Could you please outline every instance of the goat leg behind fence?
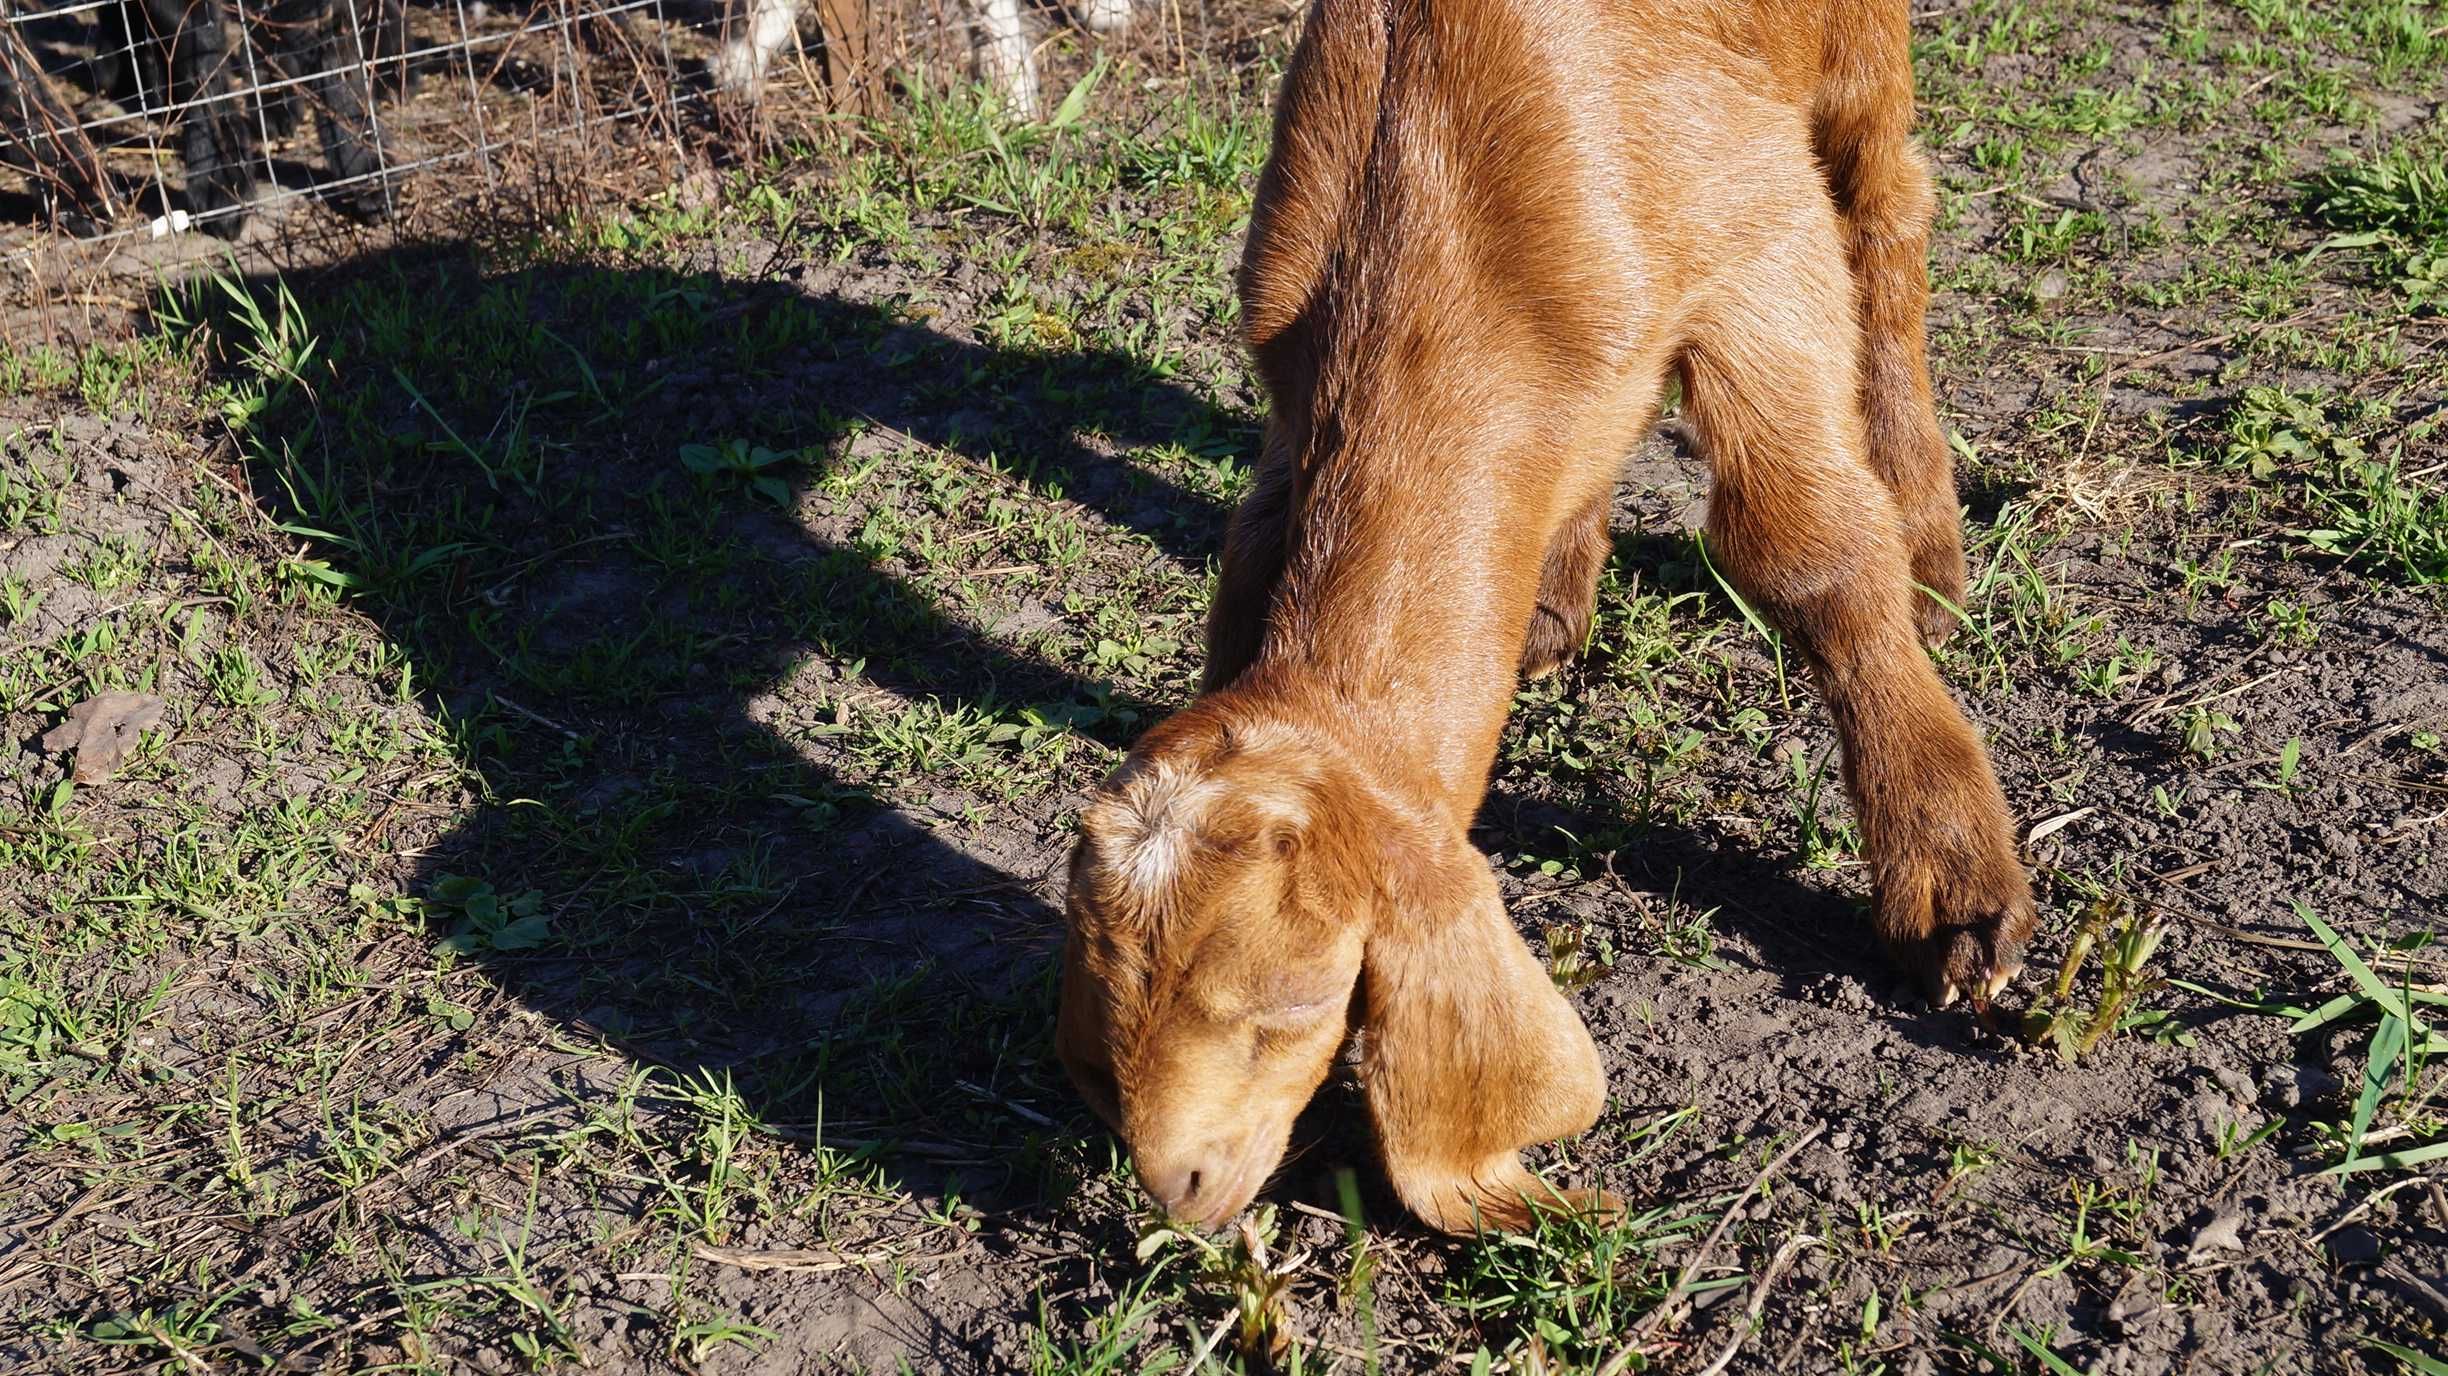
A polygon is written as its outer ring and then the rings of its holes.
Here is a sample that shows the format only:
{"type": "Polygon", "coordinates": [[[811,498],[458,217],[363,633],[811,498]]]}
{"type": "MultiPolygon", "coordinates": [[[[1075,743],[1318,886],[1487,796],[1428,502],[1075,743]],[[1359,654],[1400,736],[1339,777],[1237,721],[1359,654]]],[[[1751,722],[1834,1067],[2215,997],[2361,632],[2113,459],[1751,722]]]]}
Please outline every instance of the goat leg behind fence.
{"type": "Polygon", "coordinates": [[[266,0],[249,10],[241,0],[242,28],[252,62],[254,80],[248,83],[259,87],[253,97],[265,139],[278,141],[294,133],[306,119],[309,96],[307,82],[315,73],[313,47],[301,29],[315,22],[322,0],[266,0]]]}
{"type": "Polygon", "coordinates": [[[289,88],[312,104],[324,159],[327,202],[358,219],[382,220],[390,206],[381,179],[385,158],[374,116],[375,89],[372,72],[360,49],[360,36],[370,32],[359,26],[355,0],[298,0],[280,7],[278,24],[271,26],[272,65],[298,84],[289,88]]]}
{"type": "Polygon", "coordinates": [[[70,107],[52,87],[6,6],[0,6],[0,162],[30,175],[47,216],[68,222],[79,233],[91,227],[81,222],[107,219],[114,208],[110,177],[70,107]]]}
{"type": "Polygon", "coordinates": [[[340,71],[327,69],[315,82],[318,124],[327,170],[336,184],[328,199],[345,212],[360,219],[379,220],[388,217],[389,205],[384,178],[385,154],[373,118],[374,91],[365,64],[344,57],[348,42],[345,35],[336,35],[330,60],[341,65],[340,71]]]}
{"type": "Polygon", "coordinates": [[[139,37],[147,28],[136,16],[137,0],[120,0],[106,5],[98,12],[99,28],[92,55],[87,61],[88,89],[129,109],[143,106],[145,87],[137,68],[142,52],[139,37]]]}
{"type": "Polygon", "coordinates": [[[979,77],[1001,93],[1008,113],[1016,118],[1034,120],[1043,112],[1033,42],[1020,0],[969,0],[974,8],[973,57],[979,77]]]}
{"type": "Polygon", "coordinates": [[[169,105],[183,118],[182,143],[186,174],[185,201],[212,234],[232,239],[243,229],[258,180],[251,160],[257,148],[248,126],[246,93],[240,81],[243,38],[220,0],[142,0],[151,42],[164,56],[169,105]]]}
{"type": "Polygon", "coordinates": [[[416,72],[408,57],[411,51],[406,0],[339,0],[343,4],[358,4],[357,18],[362,22],[366,56],[374,64],[372,81],[376,94],[396,100],[405,99],[414,89],[416,72]]]}

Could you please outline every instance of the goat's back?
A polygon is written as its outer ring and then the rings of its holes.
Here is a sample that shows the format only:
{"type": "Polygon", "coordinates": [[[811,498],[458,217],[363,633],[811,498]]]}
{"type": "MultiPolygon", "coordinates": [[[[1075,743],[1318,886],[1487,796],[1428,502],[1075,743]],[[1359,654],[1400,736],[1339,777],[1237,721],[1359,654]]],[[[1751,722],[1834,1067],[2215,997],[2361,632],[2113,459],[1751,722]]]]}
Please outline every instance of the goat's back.
{"type": "Polygon", "coordinates": [[[1488,375],[1489,358],[1514,359],[1543,377],[1612,377],[1642,347],[1676,333],[1679,316],[1716,275],[1740,267],[1763,242],[1825,226],[1826,197],[1813,152],[1831,121],[1910,114],[1903,6],[1866,0],[1763,0],[1747,5],[1668,0],[1557,3],[1553,0],[1317,0],[1282,90],[1274,155],[1262,180],[1242,275],[1246,329],[1279,398],[1333,376],[1355,337],[1401,350],[1403,362],[1467,360],[1472,375],[1445,379],[1460,394],[1503,392],[1514,379],[1488,375]]]}

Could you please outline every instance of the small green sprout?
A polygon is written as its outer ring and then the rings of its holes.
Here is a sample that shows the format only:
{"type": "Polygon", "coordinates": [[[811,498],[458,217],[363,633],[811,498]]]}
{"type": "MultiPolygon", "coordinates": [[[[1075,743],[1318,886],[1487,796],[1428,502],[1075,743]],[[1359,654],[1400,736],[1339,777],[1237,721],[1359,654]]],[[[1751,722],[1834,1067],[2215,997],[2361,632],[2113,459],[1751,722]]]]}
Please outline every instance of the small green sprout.
{"type": "Polygon", "coordinates": [[[2153,1025],[2163,1020],[2146,1013],[2143,1004],[2165,980],[2146,969],[2164,934],[2164,924],[2133,911],[2120,899],[2104,898],[2092,904],[2067,951],[2050,989],[2026,1012],[2021,1029],[2024,1039],[2036,1045],[2052,1045],[2069,1064],[2088,1054],[2117,1029],[2153,1025]],[[2102,982],[2098,1001],[2087,1008],[2075,1001],[2075,988],[2082,968],[2096,949],[2102,952],[2102,982]]]}

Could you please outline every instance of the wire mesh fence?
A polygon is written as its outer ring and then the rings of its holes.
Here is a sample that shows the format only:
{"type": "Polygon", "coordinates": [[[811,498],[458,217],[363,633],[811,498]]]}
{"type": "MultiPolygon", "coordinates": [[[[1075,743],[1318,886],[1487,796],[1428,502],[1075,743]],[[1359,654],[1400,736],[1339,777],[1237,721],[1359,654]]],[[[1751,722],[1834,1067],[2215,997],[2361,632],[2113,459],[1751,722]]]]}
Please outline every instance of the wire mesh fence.
{"type": "Polygon", "coordinates": [[[1171,0],[1134,15],[1133,0],[1071,0],[1067,9],[1010,0],[62,0],[0,0],[0,263],[19,263],[56,246],[339,233],[397,221],[406,205],[463,190],[512,178],[551,181],[621,168],[672,173],[710,147],[735,149],[791,119],[866,112],[884,98],[897,71],[975,71],[1025,116],[1038,108],[1038,61],[1048,36],[1066,27],[1117,35],[1137,22],[1143,47],[1189,52],[1208,20],[1171,0]]]}

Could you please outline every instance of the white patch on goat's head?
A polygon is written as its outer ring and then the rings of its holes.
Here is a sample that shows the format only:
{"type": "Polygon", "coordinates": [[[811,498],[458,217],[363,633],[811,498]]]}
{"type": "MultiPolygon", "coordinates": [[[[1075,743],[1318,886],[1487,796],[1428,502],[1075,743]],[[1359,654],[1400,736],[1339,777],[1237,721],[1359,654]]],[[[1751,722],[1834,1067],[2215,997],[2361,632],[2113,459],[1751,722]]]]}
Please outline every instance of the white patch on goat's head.
{"type": "Polygon", "coordinates": [[[1094,805],[1087,823],[1104,867],[1125,889],[1144,898],[1162,898],[1178,877],[1204,812],[1223,787],[1213,777],[1159,759],[1140,766],[1127,766],[1108,784],[1115,792],[1094,805]]]}

